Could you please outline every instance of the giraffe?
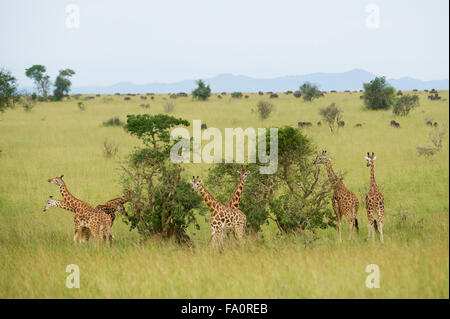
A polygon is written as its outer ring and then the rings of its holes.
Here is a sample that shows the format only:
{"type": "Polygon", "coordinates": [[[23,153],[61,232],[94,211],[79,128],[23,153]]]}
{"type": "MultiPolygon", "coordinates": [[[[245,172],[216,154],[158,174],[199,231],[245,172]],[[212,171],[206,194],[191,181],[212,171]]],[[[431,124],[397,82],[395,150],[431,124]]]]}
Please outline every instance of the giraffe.
{"type": "Polygon", "coordinates": [[[370,156],[369,151],[365,157],[367,163],[367,167],[370,167],[371,170],[370,175],[370,188],[368,193],[366,196],[366,207],[368,219],[368,239],[372,233],[372,242],[375,238],[375,229],[380,233],[380,239],[381,243],[384,243],[383,232],[384,205],[384,198],[377,185],[375,180],[374,171],[374,161],[376,160],[376,156],[374,156],[374,151],[370,156]],[[375,211],[378,216],[378,226],[375,218],[375,211]]]}
{"type": "MultiPolygon", "coordinates": [[[[120,197],[107,201],[105,204],[96,206],[95,209],[99,209],[106,213],[110,217],[111,221],[111,228],[115,218],[115,212],[126,213],[122,205],[128,201],[128,200],[122,197],[120,197]]],[[[44,212],[53,207],[58,207],[70,211],[74,212],[77,210],[71,206],[64,201],[58,200],[53,199],[53,196],[50,196],[48,201],[44,209],[44,212]]],[[[90,236],[89,228],[83,228],[83,235],[80,240],[88,241],[90,236]]],[[[78,234],[75,229],[75,235],[74,242],[78,238],[78,234]]]]}
{"type": "Polygon", "coordinates": [[[334,193],[333,192],[332,203],[333,209],[337,217],[339,242],[342,242],[341,227],[342,215],[344,215],[348,221],[350,226],[350,231],[348,239],[351,241],[354,227],[359,231],[357,216],[359,206],[359,202],[355,194],[346,188],[343,182],[337,177],[332,168],[331,159],[327,156],[326,151],[322,151],[322,153],[317,157],[316,164],[325,164],[329,179],[333,185],[334,193]]]}
{"type": "Polygon", "coordinates": [[[103,211],[109,215],[111,219],[112,225],[115,219],[115,212],[119,212],[123,214],[126,214],[123,204],[124,204],[130,200],[127,198],[122,197],[118,197],[110,200],[101,205],[97,205],[95,208],[103,211]]]}
{"type": "Polygon", "coordinates": [[[241,168],[240,175],[240,179],[238,184],[237,185],[233,194],[226,204],[227,207],[232,207],[236,209],[239,209],[241,196],[242,196],[243,187],[245,183],[247,177],[249,173],[248,168],[247,166],[241,168]]]}
{"type": "Polygon", "coordinates": [[[241,240],[244,234],[246,222],[246,216],[238,209],[226,206],[217,200],[206,190],[198,176],[196,179],[193,175],[193,179],[190,181],[192,185],[192,190],[194,193],[197,189],[211,212],[210,222],[212,230],[212,238],[215,245],[218,245],[224,231],[230,230],[234,230],[238,240],[241,240]]]}
{"type": "MultiPolygon", "coordinates": [[[[49,200],[48,200],[46,205],[43,210],[45,212],[53,207],[58,207],[75,213],[75,208],[72,207],[64,201],[53,199],[53,196],[49,196],[49,200]]],[[[82,232],[82,236],[79,241],[85,241],[89,240],[89,229],[83,227],[82,232]]],[[[75,243],[76,242],[78,238],[78,233],[75,229],[75,234],[73,239],[75,243]]]]}
{"type": "Polygon", "coordinates": [[[75,209],[74,221],[77,234],[74,238],[74,242],[77,238],[80,242],[82,238],[82,231],[83,227],[87,227],[94,238],[97,242],[101,238],[106,238],[110,244],[112,240],[111,229],[112,224],[111,219],[107,213],[99,209],[96,209],[87,203],[78,199],[69,192],[62,178],[64,175],[50,179],[49,178],[48,182],[58,185],[65,202],[75,209]]]}

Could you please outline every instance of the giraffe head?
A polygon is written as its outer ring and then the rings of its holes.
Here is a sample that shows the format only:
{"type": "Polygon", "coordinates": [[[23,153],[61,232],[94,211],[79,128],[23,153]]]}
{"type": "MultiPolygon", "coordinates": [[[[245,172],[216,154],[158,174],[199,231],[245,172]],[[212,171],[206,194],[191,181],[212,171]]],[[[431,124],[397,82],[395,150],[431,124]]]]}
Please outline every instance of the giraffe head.
{"type": "Polygon", "coordinates": [[[248,166],[244,166],[246,167],[242,167],[240,173],[239,171],[241,179],[243,179],[245,181],[249,173],[250,173],[248,169],[248,166]]]}
{"type": "Polygon", "coordinates": [[[53,207],[57,206],[57,204],[56,200],[53,199],[53,196],[49,196],[49,200],[48,200],[46,205],[43,210],[45,212],[49,209],[53,207]]]}
{"type": "Polygon", "coordinates": [[[331,161],[331,158],[327,156],[327,151],[325,150],[323,150],[322,153],[319,154],[316,159],[315,164],[325,164],[331,161]]]}
{"type": "Polygon", "coordinates": [[[64,183],[62,179],[64,175],[59,176],[54,178],[49,179],[48,182],[51,183],[55,184],[59,186],[65,185],[64,184],[64,183]]]}
{"type": "Polygon", "coordinates": [[[371,153],[367,152],[367,156],[363,157],[366,159],[367,163],[367,167],[369,167],[374,164],[375,159],[376,161],[376,156],[374,156],[374,152],[373,151],[371,155],[369,154],[371,153]]]}
{"type": "Polygon", "coordinates": [[[192,192],[194,192],[199,189],[200,185],[201,187],[202,182],[199,178],[199,177],[198,175],[195,179],[195,176],[192,177],[194,178],[190,181],[192,185],[192,192]]]}

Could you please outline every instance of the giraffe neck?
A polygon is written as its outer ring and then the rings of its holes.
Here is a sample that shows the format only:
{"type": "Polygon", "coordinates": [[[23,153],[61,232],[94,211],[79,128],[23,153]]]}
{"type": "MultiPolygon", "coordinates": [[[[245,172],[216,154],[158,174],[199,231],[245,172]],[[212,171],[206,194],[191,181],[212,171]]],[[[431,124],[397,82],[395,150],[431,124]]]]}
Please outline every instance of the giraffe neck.
{"type": "Polygon", "coordinates": [[[227,206],[231,206],[232,205],[237,208],[239,207],[240,201],[242,194],[243,187],[245,183],[245,179],[241,178],[232,196],[227,203],[227,206]]]}
{"type": "Polygon", "coordinates": [[[75,212],[75,208],[66,203],[65,201],[55,200],[56,204],[57,207],[70,211],[75,212]]]}
{"type": "Polygon", "coordinates": [[[327,171],[328,176],[330,181],[336,182],[338,179],[336,175],[333,170],[332,166],[331,161],[327,161],[326,165],[327,171]]]}
{"type": "Polygon", "coordinates": [[[199,192],[205,202],[212,214],[215,214],[216,212],[216,205],[218,202],[204,187],[202,184],[199,188],[199,192]]]}
{"type": "Polygon", "coordinates": [[[373,160],[371,164],[370,181],[370,186],[373,187],[377,187],[375,179],[374,170],[374,165],[373,160]]]}
{"type": "Polygon", "coordinates": [[[60,185],[59,186],[61,194],[63,197],[65,202],[69,205],[73,207],[79,206],[84,204],[85,203],[78,199],[69,192],[64,182],[60,185]]]}

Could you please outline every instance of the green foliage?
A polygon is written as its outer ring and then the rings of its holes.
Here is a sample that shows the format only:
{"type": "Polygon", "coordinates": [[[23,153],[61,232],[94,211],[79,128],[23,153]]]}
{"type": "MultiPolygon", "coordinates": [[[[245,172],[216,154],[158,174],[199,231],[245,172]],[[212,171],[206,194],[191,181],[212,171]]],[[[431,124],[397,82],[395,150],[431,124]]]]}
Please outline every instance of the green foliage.
{"type": "Polygon", "coordinates": [[[35,84],[37,89],[42,95],[44,100],[47,100],[47,97],[49,89],[51,84],[50,82],[50,78],[46,73],[45,75],[46,69],[47,68],[43,65],[33,65],[33,66],[25,70],[25,72],[26,76],[33,80],[35,84]]]}
{"type": "Polygon", "coordinates": [[[322,95],[318,88],[318,86],[309,82],[304,82],[300,87],[300,92],[303,97],[304,100],[310,102],[314,99],[317,98],[321,97],[322,95]]]}
{"type": "Polygon", "coordinates": [[[193,209],[199,206],[202,200],[199,195],[191,192],[191,185],[180,176],[183,169],[181,164],[172,163],[169,156],[170,149],[176,141],[170,141],[170,128],[181,125],[190,126],[188,121],[163,114],[152,115],[144,114],[142,115],[128,115],[125,128],[128,133],[137,137],[144,143],[144,147],[136,148],[129,156],[127,161],[123,166],[122,183],[126,193],[131,194],[130,209],[126,217],[126,221],[132,229],[136,228],[141,236],[145,238],[155,236],[165,239],[173,238],[179,243],[192,243],[186,232],[187,228],[192,224],[198,229],[199,227],[194,216],[193,209]]]}
{"type": "Polygon", "coordinates": [[[78,108],[82,111],[86,110],[85,109],[85,106],[83,102],[79,101],[77,104],[78,108]]]}
{"type": "Polygon", "coordinates": [[[103,122],[102,125],[106,127],[111,126],[124,126],[124,123],[117,117],[113,117],[109,119],[108,120],[103,122]]]}
{"type": "Polygon", "coordinates": [[[419,99],[418,95],[404,95],[397,99],[397,100],[393,108],[393,113],[396,115],[403,116],[407,116],[412,109],[418,107],[419,107],[419,99]]]}
{"type": "MultiPolygon", "coordinates": [[[[314,163],[315,159],[315,149],[311,140],[298,129],[287,126],[278,129],[278,156],[279,166],[277,172],[273,174],[260,174],[258,165],[262,163],[248,164],[250,173],[247,178],[242,197],[240,207],[247,217],[247,226],[250,232],[255,233],[260,231],[262,225],[270,220],[274,221],[282,234],[293,233],[300,233],[304,235],[305,230],[313,231],[318,228],[324,228],[334,225],[334,218],[328,206],[331,194],[331,185],[327,178],[322,177],[318,168],[314,163]]],[[[226,202],[229,198],[238,182],[238,171],[241,164],[217,164],[209,170],[208,183],[219,201],[226,202]]],[[[269,134],[265,140],[269,141],[269,134]]]]}
{"type": "Polygon", "coordinates": [[[264,120],[268,118],[270,115],[273,109],[273,104],[267,101],[261,100],[260,100],[257,105],[257,107],[260,118],[264,120]]]}
{"type": "Polygon", "coordinates": [[[385,77],[377,77],[369,83],[364,83],[364,103],[366,108],[371,110],[384,109],[388,109],[395,104],[396,97],[395,93],[396,91],[394,87],[388,85],[386,81],[385,77]]]}
{"type": "Polygon", "coordinates": [[[319,114],[322,118],[325,123],[327,123],[332,133],[333,132],[334,132],[335,125],[342,119],[341,115],[342,111],[338,108],[334,102],[329,105],[329,106],[322,108],[319,110],[319,114]]]}
{"type": "Polygon", "coordinates": [[[12,74],[8,71],[0,68],[0,113],[4,112],[8,108],[13,108],[16,102],[18,102],[19,98],[17,91],[17,81],[15,77],[11,75],[12,74]]]}
{"type": "Polygon", "coordinates": [[[66,96],[70,91],[71,83],[72,82],[68,79],[73,76],[75,73],[73,70],[69,69],[59,70],[59,74],[56,79],[54,84],[55,88],[54,93],[54,100],[56,101],[61,101],[65,94],[66,96]]]}
{"type": "Polygon", "coordinates": [[[243,96],[242,92],[232,92],[231,95],[232,98],[242,98],[243,96]]]}
{"type": "Polygon", "coordinates": [[[206,86],[205,83],[201,80],[196,81],[196,82],[198,86],[192,93],[193,97],[198,99],[201,100],[206,100],[210,97],[211,93],[210,85],[206,86]]]}

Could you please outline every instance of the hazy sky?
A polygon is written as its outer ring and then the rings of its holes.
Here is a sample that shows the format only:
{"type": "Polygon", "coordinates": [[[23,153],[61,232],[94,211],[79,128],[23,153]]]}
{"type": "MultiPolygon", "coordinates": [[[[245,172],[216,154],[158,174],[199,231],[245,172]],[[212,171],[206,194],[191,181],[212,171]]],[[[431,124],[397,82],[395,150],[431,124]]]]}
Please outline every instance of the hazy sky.
{"type": "Polygon", "coordinates": [[[0,66],[9,69],[18,79],[21,86],[33,84],[24,76],[24,69],[34,64],[45,64],[53,80],[59,69],[70,67],[77,73],[72,82],[74,86],[91,84],[106,85],[128,81],[136,83],[164,82],[211,77],[225,72],[263,78],[319,72],[339,72],[359,68],[391,78],[410,76],[423,80],[449,78],[449,0],[416,1],[408,0],[371,1],[353,0],[332,1],[234,0],[94,1],[44,1],[0,0],[0,66]],[[73,8],[66,12],[69,4],[74,4],[79,10],[79,21],[73,8]]]}

